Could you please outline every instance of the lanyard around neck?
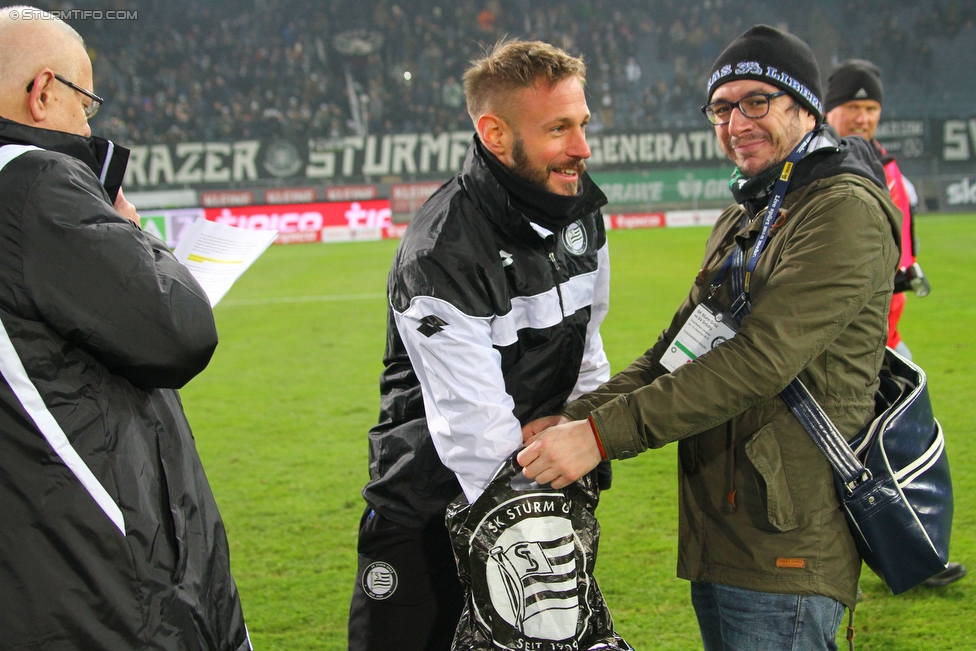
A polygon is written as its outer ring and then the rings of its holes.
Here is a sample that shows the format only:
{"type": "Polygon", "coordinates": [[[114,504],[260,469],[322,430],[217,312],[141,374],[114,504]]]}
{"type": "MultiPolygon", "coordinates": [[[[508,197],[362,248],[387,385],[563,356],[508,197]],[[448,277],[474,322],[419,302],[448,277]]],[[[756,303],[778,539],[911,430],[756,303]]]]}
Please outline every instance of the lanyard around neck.
{"type": "MultiPolygon", "coordinates": [[[[774,185],[755,244],[749,257],[748,263],[744,265],[744,256],[743,249],[736,245],[712,284],[711,293],[714,294],[721,285],[730,266],[734,269],[732,276],[733,294],[737,297],[730,310],[736,317],[749,303],[750,280],[768,240],[771,229],[780,211],[796,163],[805,155],[814,134],[811,130],[792,151],[784,162],[783,169],[774,185]]],[[[747,225],[748,218],[744,215],[742,227],[747,225]]]]}

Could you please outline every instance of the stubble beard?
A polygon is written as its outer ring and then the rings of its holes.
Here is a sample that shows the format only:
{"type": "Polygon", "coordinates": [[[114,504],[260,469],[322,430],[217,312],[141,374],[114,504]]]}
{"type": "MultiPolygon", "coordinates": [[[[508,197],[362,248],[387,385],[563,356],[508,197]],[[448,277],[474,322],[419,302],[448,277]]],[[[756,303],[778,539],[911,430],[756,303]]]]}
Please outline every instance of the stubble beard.
{"type": "MultiPolygon", "coordinates": [[[[513,165],[511,169],[512,173],[536,187],[545,191],[556,194],[566,194],[554,190],[549,184],[551,168],[540,169],[533,168],[525,152],[524,143],[520,136],[516,134],[514,138],[512,150],[513,165]]],[[[559,167],[575,168],[578,172],[577,181],[570,186],[572,191],[564,196],[573,196],[579,191],[579,179],[586,168],[585,162],[579,159],[573,163],[559,167]]]]}
{"type": "MultiPolygon", "coordinates": [[[[744,178],[754,178],[783,163],[804,135],[798,109],[793,118],[788,124],[778,147],[767,163],[760,168],[747,174],[740,168],[744,178]]],[[[734,152],[730,138],[727,143],[723,143],[723,147],[728,158],[735,163],[734,152]]],[[[772,136],[767,132],[765,136],[765,140],[772,140],[772,136]]]]}

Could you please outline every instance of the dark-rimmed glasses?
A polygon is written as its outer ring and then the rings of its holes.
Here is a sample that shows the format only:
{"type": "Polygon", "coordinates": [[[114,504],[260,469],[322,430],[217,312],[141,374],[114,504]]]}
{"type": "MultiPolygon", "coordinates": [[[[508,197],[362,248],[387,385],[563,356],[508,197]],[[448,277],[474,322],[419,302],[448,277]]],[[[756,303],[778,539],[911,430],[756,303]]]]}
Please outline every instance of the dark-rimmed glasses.
{"type": "MultiPolygon", "coordinates": [[[[55,73],[54,78],[89,98],[92,102],[84,107],[84,113],[87,119],[93,118],[97,113],[104,99],[66,79],[55,73]]],[[[34,84],[33,79],[26,87],[27,92],[30,93],[34,84]]]]}
{"type": "Polygon", "coordinates": [[[748,95],[736,102],[720,101],[713,102],[702,107],[701,110],[709,121],[714,125],[718,126],[726,124],[730,121],[733,109],[738,108],[743,116],[752,119],[758,119],[767,115],[770,109],[771,100],[787,94],[786,90],[774,93],[760,93],[748,95]]]}

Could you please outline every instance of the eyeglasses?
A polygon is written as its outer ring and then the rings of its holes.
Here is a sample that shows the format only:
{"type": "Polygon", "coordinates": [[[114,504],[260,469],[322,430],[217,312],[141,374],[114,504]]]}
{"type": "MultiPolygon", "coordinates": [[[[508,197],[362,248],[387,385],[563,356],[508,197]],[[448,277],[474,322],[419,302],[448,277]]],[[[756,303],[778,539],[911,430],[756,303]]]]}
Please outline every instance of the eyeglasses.
{"type": "Polygon", "coordinates": [[[731,120],[732,110],[737,107],[744,116],[751,119],[758,119],[767,115],[770,109],[771,100],[787,94],[786,90],[774,93],[759,93],[747,96],[734,103],[726,101],[716,101],[701,107],[701,111],[712,124],[718,126],[726,124],[731,120]]]}
{"type": "MultiPolygon", "coordinates": [[[[93,118],[97,113],[101,105],[105,100],[91,92],[60,76],[55,73],[54,78],[89,98],[92,102],[84,107],[84,113],[87,119],[93,118]]],[[[27,92],[30,93],[35,82],[32,80],[26,87],[27,92]]]]}

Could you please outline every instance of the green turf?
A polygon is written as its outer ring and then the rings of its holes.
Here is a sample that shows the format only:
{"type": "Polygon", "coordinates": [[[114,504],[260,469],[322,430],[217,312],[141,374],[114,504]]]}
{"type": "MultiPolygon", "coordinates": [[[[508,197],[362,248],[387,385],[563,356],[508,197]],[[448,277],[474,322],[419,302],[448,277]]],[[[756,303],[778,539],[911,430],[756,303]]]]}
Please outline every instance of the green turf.
{"type": "MultiPolygon", "coordinates": [[[[237,284],[215,311],[221,342],[211,366],[181,393],[230,536],[233,565],[252,639],[259,650],[345,650],[345,626],[356,561],[356,531],[363,504],[359,492],[367,477],[365,433],[378,415],[378,377],[385,340],[385,278],[396,242],[272,247],[237,284]]],[[[934,290],[925,300],[910,295],[900,330],[928,375],[936,412],[945,427],[954,475],[956,503],[952,557],[974,569],[973,576],[942,590],[917,589],[894,598],[867,569],[862,580],[864,599],[856,613],[859,650],[976,649],[976,483],[970,470],[976,462],[976,416],[975,343],[976,304],[969,293],[976,284],[976,216],[924,216],[917,221],[922,263],[934,290]]],[[[686,582],[676,579],[676,478],[674,445],[615,465],[614,489],[604,494],[598,513],[603,529],[597,575],[621,632],[637,649],[701,649],[686,582]]],[[[698,269],[707,229],[695,228],[611,232],[612,308],[602,332],[613,369],[620,369],[651,345],[687,292],[698,269]]]]}

